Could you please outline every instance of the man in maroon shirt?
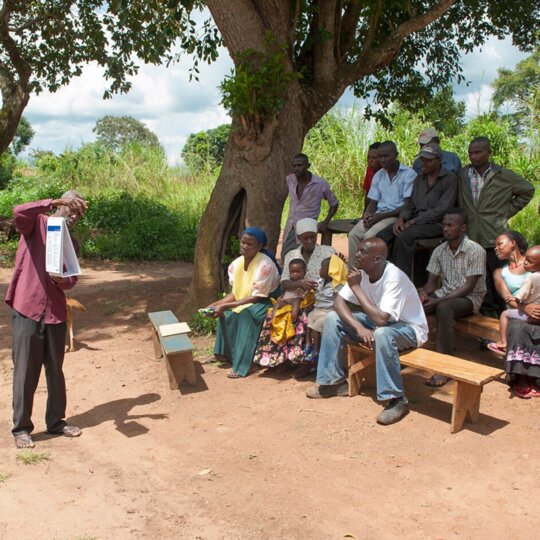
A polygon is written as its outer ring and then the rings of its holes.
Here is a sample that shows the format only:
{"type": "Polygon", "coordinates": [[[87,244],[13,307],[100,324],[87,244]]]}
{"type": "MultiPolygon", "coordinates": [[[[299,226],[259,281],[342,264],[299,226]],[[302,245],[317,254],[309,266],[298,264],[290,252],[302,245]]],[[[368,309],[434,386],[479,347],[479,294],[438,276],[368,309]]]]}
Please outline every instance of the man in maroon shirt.
{"type": "MultiPolygon", "coordinates": [[[[34,427],[31,418],[34,394],[39,380],[42,365],[44,365],[48,392],[46,415],[47,432],[72,437],[80,436],[82,430],[65,422],[66,396],[65,382],[62,368],[64,356],[67,312],[64,290],[70,289],[78,282],[76,277],[65,278],[49,275],[46,271],[46,251],[47,213],[56,209],[55,216],[64,218],[69,229],[81,218],[88,205],[76,191],[68,191],[59,199],[50,199],[27,203],[14,208],[14,224],[21,235],[15,262],[15,270],[6,295],[6,303],[12,308],[13,330],[13,360],[14,364],[13,385],[13,434],[17,448],[29,448],[34,446],[30,433],[34,427]]],[[[79,247],[74,240],[74,246],[77,252],[79,247]]]]}

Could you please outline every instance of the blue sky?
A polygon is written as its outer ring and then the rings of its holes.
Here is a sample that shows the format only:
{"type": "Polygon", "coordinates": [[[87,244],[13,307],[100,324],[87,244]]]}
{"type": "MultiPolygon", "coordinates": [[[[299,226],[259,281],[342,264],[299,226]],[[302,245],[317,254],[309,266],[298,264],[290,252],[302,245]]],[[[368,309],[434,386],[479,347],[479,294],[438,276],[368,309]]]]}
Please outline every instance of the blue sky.
{"type": "MultiPolygon", "coordinates": [[[[186,56],[178,63],[168,67],[142,66],[138,75],[132,79],[133,87],[129,94],[116,96],[110,100],[102,100],[103,92],[107,86],[100,69],[94,65],[87,66],[81,76],[54,94],[45,92],[37,96],[32,96],[24,114],[31,122],[36,132],[31,148],[51,151],[58,153],[69,147],[76,148],[95,139],[92,129],[98,119],[105,115],[130,115],[145,123],[157,135],[167,152],[169,161],[173,163],[179,160],[182,147],[190,133],[215,127],[229,120],[220,103],[219,84],[232,67],[232,63],[225,50],[215,64],[202,66],[199,81],[189,82],[190,59],[186,56]]],[[[499,67],[511,68],[527,55],[520,52],[512,45],[510,39],[500,41],[492,38],[481,48],[463,58],[464,76],[469,83],[455,87],[457,98],[466,101],[468,115],[472,116],[489,109],[491,93],[490,85],[495,78],[499,67]]],[[[350,96],[345,96],[337,106],[350,106],[350,96]]]]}

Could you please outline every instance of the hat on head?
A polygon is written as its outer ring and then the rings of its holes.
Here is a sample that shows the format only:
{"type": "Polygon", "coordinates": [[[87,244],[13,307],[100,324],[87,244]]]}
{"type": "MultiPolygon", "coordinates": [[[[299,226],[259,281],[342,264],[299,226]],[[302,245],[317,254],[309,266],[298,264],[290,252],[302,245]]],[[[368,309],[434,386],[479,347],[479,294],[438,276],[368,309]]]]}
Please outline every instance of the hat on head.
{"type": "Polygon", "coordinates": [[[438,132],[433,128],[427,128],[420,133],[418,139],[418,143],[421,144],[427,144],[434,138],[438,138],[439,136],[438,132]]]}
{"type": "Polygon", "coordinates": [[[429,159],[433,159],[438,158],[442,160],[443,155],[440,146],[434,143],[428,145],[424,145],[418,155],[418,157],[423,157],[429,159]]]}
{"type": "Polygon", "coordinates": [[[316,233],[318,232],[317,227],[318,223],[317,220],[310,218],[303,218],[296,223],[295,227],[296,235],[299,236],[307,232],[316,233]]]}

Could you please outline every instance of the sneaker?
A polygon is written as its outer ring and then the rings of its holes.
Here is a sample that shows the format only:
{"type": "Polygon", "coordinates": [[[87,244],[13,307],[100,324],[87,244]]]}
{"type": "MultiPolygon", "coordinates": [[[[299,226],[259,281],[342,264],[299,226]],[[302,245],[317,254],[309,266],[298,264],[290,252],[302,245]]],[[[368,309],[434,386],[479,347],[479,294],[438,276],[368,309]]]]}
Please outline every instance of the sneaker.
{"type": "Polygon", "coordinates": [[[401,397],[397,398],[394,398],[389,401],[382,412],[377,416],[377,423],[384,425],[389,425],[395,423],[399,421],[406,416],[409,412],[408,402],[405,397],[401,397]]]}
{"type": "Polygon", "coordinates": [[[344,382],[336,384],[330,385],[316,385],[309,388],[306,392],[306,397],[313,399],[320,399],[332,397],[345,397],[349,395],[348,384],[345,380],[344,382]]]}

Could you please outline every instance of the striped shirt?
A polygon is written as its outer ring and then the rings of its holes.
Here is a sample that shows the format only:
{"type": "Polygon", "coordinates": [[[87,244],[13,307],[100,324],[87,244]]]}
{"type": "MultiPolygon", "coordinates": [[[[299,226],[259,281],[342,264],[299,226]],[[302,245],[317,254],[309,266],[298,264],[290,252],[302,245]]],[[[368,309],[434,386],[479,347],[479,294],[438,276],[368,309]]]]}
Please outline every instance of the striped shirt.
{"type": "Polygon", "coordinates": [[[480,308],[487,289],[485,280],[486,266],[486,252],[480,245],[465,236],[457,250],[453,252],[446,241],[434,250],[426,271],[441,278],[441,287],[433,293],[439,298],[444,297],[465,284],[467,276],[480,276],[472,292],[466,296],[471,300],[475,313],[480,308]]]}

